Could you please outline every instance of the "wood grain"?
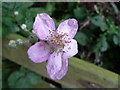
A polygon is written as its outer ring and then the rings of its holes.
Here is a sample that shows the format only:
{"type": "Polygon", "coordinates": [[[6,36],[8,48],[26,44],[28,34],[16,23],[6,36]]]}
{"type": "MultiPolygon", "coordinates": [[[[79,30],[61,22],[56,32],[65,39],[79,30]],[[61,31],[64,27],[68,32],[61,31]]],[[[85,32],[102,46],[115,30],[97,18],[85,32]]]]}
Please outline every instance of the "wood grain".
{"type": "MultiPolygon", "coordinates": [[[[65,87],[72,88],[118,88],[118,77],[119,75],[117,74],[102,68],[88,62],[78,59],[74,57],[73,57],[69,59],[69,69],[67,75],[61,80],[56,80],[56,82],[57,82],[65,86],[65,87]]],[[[14,34],[10,34],[5,38],[3,39],[2,48],[3,53],[0,53],[3,57],[7,58],[12,61],[23,66],[48,78],[50,77],[47,74],[45,64],[46,66],[46,62],[37,64],[35,63],[34,63],[28,59],[27,53],[26,53],[28,48],[23,46],[18,47],[20,48],[15,49],[8,47],[8,44],[9,40],[14,39],[22,38],[20,39],[24,40],[28,40],[27,39],[19,35],[14,34]]]]}

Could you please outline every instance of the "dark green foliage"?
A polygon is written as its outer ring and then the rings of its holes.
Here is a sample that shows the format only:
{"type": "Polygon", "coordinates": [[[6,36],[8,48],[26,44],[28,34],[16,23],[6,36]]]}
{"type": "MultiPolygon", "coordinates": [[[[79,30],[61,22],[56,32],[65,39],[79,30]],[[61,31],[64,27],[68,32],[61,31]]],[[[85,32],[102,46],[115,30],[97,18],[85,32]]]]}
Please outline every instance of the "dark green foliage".
{"type": "Polygon", "coordinates": [[[78,32],[75,37],[75,38],[78,42],[79,44],[84,46],[88,44],[87,43],[89,42],[89,39],[87,35],[82,32],[78,32]]]}
{"type": "Polygon", "coordinates": [[[87,15],[86,8],[80,7],[79,8],[75,8],[74,10],[74,14],[75,18],[76,18],[81,21],[81,20],[85,20],[87,15]]]}
{"type": "Polygon", "coordinates": [[[102,16],[97,15],[99,16],[94,16],[91,20],[92,23],[97,26],[100,27],[101,30],[104,31],[108,28],[106,24],[103,20],[102,16]]]}
{"type": "Polygon", "coordinates": [[[12,72],[17,70],[17,68],[18,70],[20,66],[8,60],[3,58],[2,65],[2,88],[8,88],[8,81],[7,80],[9,76],[10,76],[12,72]]]}
{"type": "Polygon", "coordinates": [[[96,46],[94,48],[94,52],[99,52],[97,51],[103,52],[107,50],[108,48],[108,44],[106,40],[106,37],[104,36],[100,36],[102,37],[98,38],[96,46]]]}
{"type": "Polygon", "coordinates": [[[8,84],[10,88],[31,88],[35,86],[36,84],[37,86],[38,81],[39,83],[41,78],[40,75],[36,74],[37,73],[32,72],[29,70],[23,67],[21,67],[19,71],[16,71],[11,74],[8,79],[8,84]]]}
{"type": "Polygon", "coordinates": [[[26,20],[25,18],[26,10],[25,12],[26,8],[27,8],[31,6],[32,5],[34,4],[31,2],[26,4],[25,2],[18,2],[20,3],[16,2],[5,2],[3,3],[2,4],[2,23],[3,29],[2,27],[3,32],[2,35],[3,37],[8,34],[11,33],[18,32],[20,29],[19,25],[22,23],[22,24],[25,23],[26,25],[26,22],[29,27],[30,30],[32,28],[33,20],[30,19],[32,19],[30,15],[29,14],[28,12],[26,20]],[[22,11],[18,13],[20,14],[16,17],[14,14],[15,11],[22,11]],[[23,10],[20,10],[21,9],[23,10]]]}
{"type": "Polygon", "coordinates": [[[3,64],[2,73],[2,88],[31,88],[35,87],[39,82],[40,84],[41,78],[41,76],[36,73],[29,70],[23,67],[21,67],[18,65],[8,60],[4,59],[3,62],[2,66],[3,64]]]}
{"type": "Polygon", "coordinates": [[[118,30],[114,36],[113,37],[113,41],[115,45],[119,45],[120,47],[120,27],[118,27],[118,29],[116,30],[118,30]]]}

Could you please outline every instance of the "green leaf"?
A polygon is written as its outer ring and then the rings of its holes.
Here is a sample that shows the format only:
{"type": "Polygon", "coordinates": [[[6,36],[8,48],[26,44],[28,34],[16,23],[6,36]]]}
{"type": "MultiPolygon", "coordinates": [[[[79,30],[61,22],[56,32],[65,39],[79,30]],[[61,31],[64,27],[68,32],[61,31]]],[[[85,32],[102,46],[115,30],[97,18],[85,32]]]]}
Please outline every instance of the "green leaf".
{"type": "Polygon", "coordinates": [[[119,45],[120,47],[120,26],[117,30],[117,32],[113,37],[113,41],[115,45],[119,45]]]}
{"type": "MultiPolygon", "coordinates": [[[[2,68],[2,88],[7,88],[8,86],[7,79],[10,73],[10,69],[6,68],[2,68]]],[[[4,66],[5,65],[2,61],[2,65],[4,66]]]]}
{"type": "Polygon", "coordinates": [[[109,16],[106,17],[106,22],[108,25],[112,25],[110,24],[114,25],[115,24],[114,19],[113,17],[109,16]]]}
{"type": "Polygon", "coordinates": [[[106,37],[102,37],[100,43],[101,41],[101,51],[103,52],[107,50],[108,46],[108,44],[106,40],[106,37]]]}
{"type": "Polygon", "coordinates": [[[119,14],[119,10],[116,5],[117,4],[111,3],[112,8],[113,7],[115,14],[119,14]]]}
{"type": "Polygon", "coordinates": [[[116,34],[117,30],[116,32],[117,29],[116,26],[111,24],[109,28],[108,33],[112,34],[116,34]]]}
{"type": "Polygon", "coordinates": [[[2,29],[0,27],[0,38],[2,38],[2,29]]]}
{"type": "Polygon", "coordinates": [[[13,19],[10,17],[3,17],[2,20],[2,24],[6,25],[7,26],[11,26],[13,23],[13,19]]]}
{"type": "Polygon", "coordinates": [[[31,12],[27,11],[29,12],[26,12],[25,24],[27,25],[27,29],[30,30],[33,28],[33,16],[32,18],[31,12]]]}
{"type": "Polygon", "coordinates": [[[26,8],[29,7],[35,3],[31,2],[26,2],[28,3],[24,2],[4,2],[2,8],[3,6],[3,35],[5,35],[12,32],[16,32],[20,30],[19,29],[18,25],[25,24],[27,25],[29,30],[33,29],[32,28],[33,20],[33,18],[30,11],[30,13],[28,13],[29,9],[26,8]],[[15,10],[16,12],[17,10],[19,14],[18,15],[14,15],[15,10]]]}
{"type": "Polygon", "coordinates": [[[74,14],[75,18],[79,19],[80,20],[84,20],[87,15],[86,8],[81,7],[79,8],[75,8],[74,10],[74,14]]]}
{"type": "Polygon", "coordinates": [[[109,28],[108,27],[107,25],[103,20],[102,16],[96,15],[98,16],[94,16],[91,20],[92,23],[97,26],[101,28],[102,31],[104,31],[109,28]]]}
{"type": "Polygon", "coordinates": [[[55,9],[55,3],[52,3],[48,2],[46,6],[45,12],[49,14],[50,16],[52,13],[55,9]]]}
{"type": "Polygon", "coordinates": [[[95,46],[93,50],[93,52],[96,52],[94,53],[101,51],[101,52],[105,52],[108,48],[108,44],[105,36],[103,34],[101,37],[100,35],[100,39],[99,37],[97,43],[95,46]]]}
{"type": "Polygon", "coordinates": [[[21,73],[17,71],[15,72],[13,72],[8,79],[9,88],[10,87],[12,88],[15,87],[17,86],[14,84],[18,83],[19,78],[25,75],[23,74],[25,73],[21,73]]]}
{"type": "Polygon", "coordinates": [[[18,24],[20,25],[25,24],[26,24],[28,30],[31,30],[33,26],[33,19],[34,17],[32,15],[33,11],[32,13],[31,11],[27,9],[21,8],[19,11],[19,15],[15,16],[16,19],[18,24]]]}
{"type": "Polygon", "coordinates": [[[29,7],[35,3],[32,2],[3,2],[2,7],[3,5],[3,9],[4,7],[7,11],[7,9],[10,10],[14,11],[19,9],[20,8],[25,8],[29,7]]]}
{"type": "Polygon", "coordinates": [[[30,8],[30,10],[28,11],[30,11],[33,18],[38,14],[46,12],[45,11],[45,9],[40,7],[41,8],[30,8]]]}
{"type": "Polygon", "coordinates": [[[31,6],[35,3],[33,2],[16,2],[16,7],[19,8],[26,8],[31,6]]]}
{"type": "Polygon", "coordinates": [[[117,26],[115,24],[114,18],[109,16],[110,17],[106,17],[106,22],[108,26],[108,28],[107,32],[110,34],[116,34],[117,30],[117,26]]]}
{"type": "Polygon", "coordinates": [[[8,17],[3,17],[2,24],[3,28],[2,29],[2,33],[3,37],[10,33],[18,32],[20,30],[17,24],[15,24],[12,18],[8,17]]]}
{"type": "Polygon", "coordinates": [[[68,2],[68,7],[70,11],[76,7],[77,2],[70,2],[69,4],[68,2]]]}
{"type": "Polygon", "coordinates": [[[82,32],[77,32],[76,36],[75,37],[75,38],[79,44],[84,46],[85,45],[86,45],[88,41],[88,37],[82,32]]]}
{"type": "Polygon", "coordinates": [[[18,15],[15,17],[17,21],[20,25],[25,24],[27,25],[27,29],[30,30],[33,28],[33,24],[34,18],[38,15],[36,14],[43,13],[44,13],[45,9],[41,8],[31,8],[29,9],[31,10],[22,8],[20,9],[19,10],[19,15],[18,15]]]}
{"type": "Polygon", "coordinates": [[[115,34],[113,37],[113,41],[115,45],[119,45],[118,44],[119,39],[118,38],[115,34]]]}
{"type": "Polygon", "coordinates": [[[62,17],[63,19],[64,20],[71,18],[71,15],[70,14],[66,14],[62,17]]]}
{"type": "Polygon", "coordinates": [[[29,70],[25,68],[21,67],[22,68],[18,71],[13,72],[9,77],[8,80],[8,84],[10,88],[31,88],[35,86],[40,80],[40,76],[37,74],[33,72],[32,72],[29,70]]]}
{"type": "Polygon", "coordinates": [[[15,18],[17,22],[17,23],[21,25],[21,24],[25,23],[25,21],[26,13],[28,9],[22,8],[18,10],[19,14],[15,16],[15,18]]]}

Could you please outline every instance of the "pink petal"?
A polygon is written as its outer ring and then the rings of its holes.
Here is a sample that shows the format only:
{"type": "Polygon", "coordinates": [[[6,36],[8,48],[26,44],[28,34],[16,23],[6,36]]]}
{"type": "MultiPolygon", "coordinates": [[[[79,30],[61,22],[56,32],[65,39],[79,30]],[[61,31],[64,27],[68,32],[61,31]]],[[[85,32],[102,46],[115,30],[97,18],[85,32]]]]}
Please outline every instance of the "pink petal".
{"type": "Polygon", "coordinates": [[[45,44],[43,41],[39,41],[41,42],[38,42],[33,45],[29,48],[27,52],[29,57],[32,61],[36,63],[40,63],[45,61],[49,58],[50,54],[50,49],[49,45],[45,44]]]}
{"type": "Polygon", "coordinates": [[[62,59],[62,69],[61,67],[60,71],[57,72],[54,77],[57,79],[55,80],[59,80],[63,78],[66,74],[68,70],[68,59],[62,59]]]}
{"type": "Polygon", "coordinates": [[[62,65],[61,53],[53,52],[55,53],[51,54],[49,58],[46,66],[47,70],[48,73],[51,79],[55,80],[57,78],[54,77],[57,72],[61,69],[62,65]]]}
{"type": "Polygon", "coordinates": [[[67,33],[69,37],[73,38],[75,35],[77,31],[78,27],[78,23],[76,19],[70,19],[66,20],[64,22],[60,23],[60,24],[57,30],[58,33],[60,34],[64,33],[63,34],[67,33]]]}
{"type": "Polygon", "coordinates": [[[77,41],[73,39],[69,40],[72,42],[68,43],[65,43],[65,46],[63,50],[64,52],[63,56],[65,60],[66,59],[69,58],[77,54],[78,52],[78,48],[77,41]]]}
{"type": "Polygon", "coordinates": [[[33,28],[37,36],[42,40],[48,40],[48,39],[50,36],[50,31],[56,30],[55,29],[55,25],[53,20],[48,14],[44,13],[40,14],[36,14],[38,15],[36,16],[35,21],[33,25],[33,28]]]}

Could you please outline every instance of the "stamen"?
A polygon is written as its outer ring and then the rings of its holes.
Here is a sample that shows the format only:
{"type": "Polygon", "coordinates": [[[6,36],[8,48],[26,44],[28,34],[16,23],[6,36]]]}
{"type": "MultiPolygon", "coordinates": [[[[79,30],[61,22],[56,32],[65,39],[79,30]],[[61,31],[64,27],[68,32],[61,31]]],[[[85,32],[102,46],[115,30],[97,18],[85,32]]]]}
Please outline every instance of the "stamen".
{"type": "MultiPolygon", "coordinates": [[[[54,31],[49,30],[49,31],[51,38],[50,37],[49,42],[53,47],[57,48],[55,47],[62,48],[63,49],[65,45],[65,43],[70,43],[71,42],[69,37],[68,39],[68,34],[63,32],[62,31],[60,35],[57,31],[58,30],[52,30],[54,31]]],[[[48,37],[47,36],[47,38],[48,38],[48,37]]]]}
{"type": "Polygon", "coordinates": [[[70,47],[67,49],[72,49],[70,47]]]}

